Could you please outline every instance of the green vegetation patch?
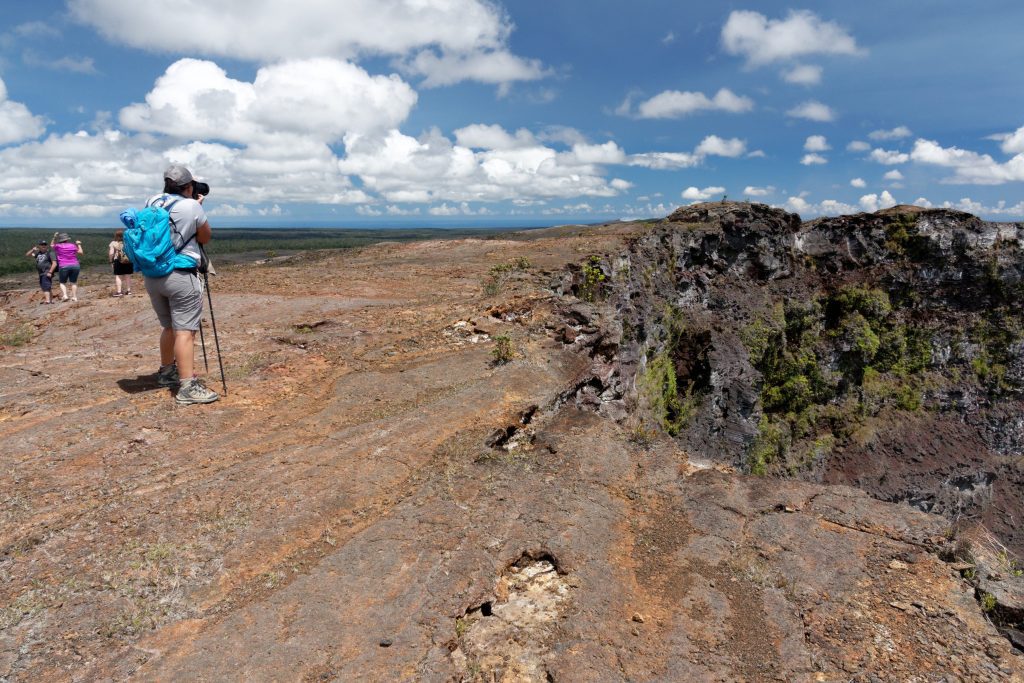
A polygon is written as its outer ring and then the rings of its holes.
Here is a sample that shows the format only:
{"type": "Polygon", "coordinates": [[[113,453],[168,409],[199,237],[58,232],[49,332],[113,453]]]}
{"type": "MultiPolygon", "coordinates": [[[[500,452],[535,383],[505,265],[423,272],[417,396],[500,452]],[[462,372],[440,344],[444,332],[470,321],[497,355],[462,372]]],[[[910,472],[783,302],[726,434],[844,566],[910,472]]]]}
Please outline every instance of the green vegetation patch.
{"type": "Polygon", "coordinates": [[[760,397],[763,414],[758,434],[746,451],[749,471],[763,475],[776,463],[793,471],[830,452],[838,440],[848,438],[865,415],[874,415],[886,407],[917,412],[922,407],[923,373],[931,363],[931,336],[928,330],[902,324],[886,292],[874,288],[849,286],[807,302],[792,300],[774,306],[769,317],[753,322],[741,335],[752,363],[762,374],[760,397]]]}
{"type": "Polygon", "coordinates": [[[710,371],[707,355],[711,335],[687,330],[680,311],[670,306],[666,308],[662,322],[665,332],[665,340],[658,352],[652,348],[648,355],[646,368],[638,380],[639,395],[646,404],[655,422],[667,433],[673,436],[678,435],[692,417],[700,403],[700,395],[707,387],[710,371]]]}

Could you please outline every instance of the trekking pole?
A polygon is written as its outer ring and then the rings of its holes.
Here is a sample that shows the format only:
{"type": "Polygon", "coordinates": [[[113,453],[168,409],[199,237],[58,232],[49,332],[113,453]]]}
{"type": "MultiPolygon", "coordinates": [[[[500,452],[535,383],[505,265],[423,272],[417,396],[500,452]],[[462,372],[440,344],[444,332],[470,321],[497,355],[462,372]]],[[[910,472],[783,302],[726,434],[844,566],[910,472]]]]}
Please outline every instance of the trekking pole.
{"type": "Polygon", "coordinates": [[[205,370],[206,373],[209,373],[209,370],[204,336],[202,322],[203,322],[201,318],[199,331],[201,342],[201,346],[203,355],[205,370]]]}
{"type": "Polygon", "coordinates": [[[222,355],[219,346],[219,341],[215,323],[215,319],[212,301],[212,297],[209,286],[208,273],[203,273],[205,287],[208,299],[210,311],[211,322],[217,354],[219,367],[222,381],[224,396],[227,396],[228,394],[222,360],[222,355]]]}

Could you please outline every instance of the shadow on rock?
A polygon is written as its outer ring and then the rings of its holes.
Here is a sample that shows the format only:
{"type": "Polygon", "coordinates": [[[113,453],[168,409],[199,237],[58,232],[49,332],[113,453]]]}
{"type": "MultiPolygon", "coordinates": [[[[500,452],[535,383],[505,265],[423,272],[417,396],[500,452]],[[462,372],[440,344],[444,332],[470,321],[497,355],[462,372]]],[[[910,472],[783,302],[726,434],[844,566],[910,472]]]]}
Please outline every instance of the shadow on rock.
{"type": "Polygon", "coordinates": [[[117,384],[125,393],[134,394],[165,388],[159,385],[155,374],[137,376],[134,378],[126,378],[117,380],[117,384]]]}

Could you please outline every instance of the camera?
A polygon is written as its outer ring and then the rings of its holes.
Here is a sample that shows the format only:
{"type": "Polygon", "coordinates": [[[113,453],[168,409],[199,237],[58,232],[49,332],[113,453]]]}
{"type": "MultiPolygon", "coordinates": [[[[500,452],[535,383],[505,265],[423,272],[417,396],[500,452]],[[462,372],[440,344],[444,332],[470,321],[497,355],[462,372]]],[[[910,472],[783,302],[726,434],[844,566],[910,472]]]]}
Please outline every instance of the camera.
{"type": "Polygon", "coordinates": [[[192,184],[193,186],[193,190],[192,194],[194,198],[199,195],[207,196],[210,192],[210,188],[209,184],[202,182],[193,180],[192,184]]]}

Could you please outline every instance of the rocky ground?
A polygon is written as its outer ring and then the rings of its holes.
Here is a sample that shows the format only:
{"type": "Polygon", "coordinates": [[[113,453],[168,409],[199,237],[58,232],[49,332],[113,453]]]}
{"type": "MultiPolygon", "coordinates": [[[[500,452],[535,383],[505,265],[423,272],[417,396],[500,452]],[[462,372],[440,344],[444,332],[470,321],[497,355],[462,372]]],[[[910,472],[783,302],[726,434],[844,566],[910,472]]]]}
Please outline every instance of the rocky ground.
{"type": "MultiPolygon", "coordinates": [[[[0,519],[0,680],[749,681],[1024,681],[1024,660],[992,622],[1014,618],[1013,566],[1000,567],[1001,540],[964,537],[947,517],[884,501],[849,486],[747,475],[743,457],[722,457],[697,438],[674,438],[634,420],[634,406],[606,394],[623,346],[607,337],[612,302],[580,288],[590,263],[610,263],[665,224],[641,223],[530,232],[514,238],[391,245],[225,268],[213,281],[214,305],[229,394],[211,406],[180,407],[154,383],[156,326],[146,297],[110,298],[98,287],[84,287],[77,305],[38,306],[30,288],[0,292],[0,519]]],[[[213,387],[218,384],[211,333],[206,327],[213,387]]]]}

